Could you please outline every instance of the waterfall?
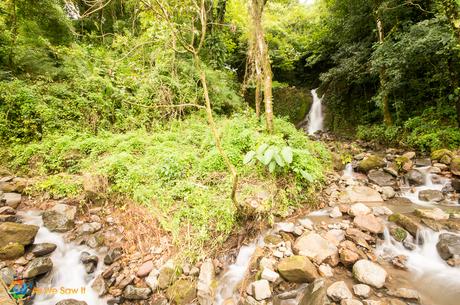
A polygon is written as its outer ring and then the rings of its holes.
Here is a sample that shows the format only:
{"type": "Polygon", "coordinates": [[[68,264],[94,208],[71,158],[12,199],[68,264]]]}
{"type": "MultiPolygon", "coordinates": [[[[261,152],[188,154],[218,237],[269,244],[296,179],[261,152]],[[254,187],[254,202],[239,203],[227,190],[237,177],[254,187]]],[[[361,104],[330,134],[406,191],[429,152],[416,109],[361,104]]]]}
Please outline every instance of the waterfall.
{"type": "Polygon", "coordinates": [[[322,130],[323,128],[323,120],[322,103],[322,99],[318,97],[317,93],[317,89],[313,89],[311,92],[313,97],[313,102],[310,111],[308,115],[308,119],[307,132],[311,135],[318,131],[322,130]]]}

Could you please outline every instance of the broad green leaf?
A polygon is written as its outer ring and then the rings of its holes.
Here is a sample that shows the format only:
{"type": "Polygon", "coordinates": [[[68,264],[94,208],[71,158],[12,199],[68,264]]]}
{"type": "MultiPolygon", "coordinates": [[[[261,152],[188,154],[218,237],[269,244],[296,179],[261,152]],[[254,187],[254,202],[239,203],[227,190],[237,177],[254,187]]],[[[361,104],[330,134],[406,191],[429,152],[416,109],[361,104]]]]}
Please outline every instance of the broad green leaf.
{"type": "Polygon", "coordinates": [[[260,145],[258,149],[257,148],[257,153],[258,155],[262,155],[269,146],[268,144],[264,143],[265,144],[260,145]]]}
{"type": "Polygon", "coordinates": [[[286,162],[288,164],[292,163],[293,159],[293,152],[291,148],[287,146],[282,149],[281,154],[283,158],[286,162]]]}
{"type": "Polygon", "coordinates": [[[285,166],[285,162],[281,156],[277,151],[274,155],[274,158],[276,162],[280,167],[284,167],[285,166]]]}
{"type": "Polygon", "coordinates": [[[247,164],[251,162],[256,154],[256,152],[254,151],[249,151],[245,156],[243,162],[243,164],[247,164]]]}
{"type": "Polygon", "coordinates": [[[270,162],[269,167],[269,172],[272,173],[273,173],[276,167],[276,163],[274,160],[270,162]]]}
{"type": "Polygon", "coordinates": [[[301,173],[302,177],[309,182],[313,182],[313,178],[311,174],[310,174],[304,170],[302,170],[301,173]]]}
{"type": "Polygon", "coordinates": [[[273,157],[273,156],[275,152],[274,148],[271,147],[265,151],[264,158],[264,162],[262,162],[266,165],[267,165],[272,161],[273,157]]]}

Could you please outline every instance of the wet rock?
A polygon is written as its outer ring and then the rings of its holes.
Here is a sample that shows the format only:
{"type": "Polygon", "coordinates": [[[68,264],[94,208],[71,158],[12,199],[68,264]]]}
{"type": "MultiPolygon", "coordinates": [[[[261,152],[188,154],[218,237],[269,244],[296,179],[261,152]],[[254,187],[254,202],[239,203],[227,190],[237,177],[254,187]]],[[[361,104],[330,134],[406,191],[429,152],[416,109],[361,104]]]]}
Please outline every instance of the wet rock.
{"type": "Polygon", "coordinates": [[[382,221],[378,218],[371,214],[368,215],[358,216],[354,218],[353,222],[355,226],[363,230],[376,234],[383,233],[384,229],[384,225],[382,221]]]}
{"type": "Polygon", "coordinates": [[[346,203],[360,203],[358,202],[365,203],[377,203],[384,202],[379,192],[369,187],[356,185],[354,186],[347,187],[343,194],[341,196],[340,201],[346,203]]]}
{"type": "Polygon", "coordinates": [[[385,203],[396,206],[408,206],[412,205],[412,203],[410,199],[403,197],[395,197],[390,199],[385,203]]]}
{"type": "Polygon", "coordinates": [[[148,299],[152,292],[150,288],[144,288],[136,287],[132,285],[127,285],[129,286],[126,286],[123,292],[123,297],[128,300],[146,300],[148,299]]]}
{"type": "Polygon", "coordinates": [[[370,214],[371,211],[370,208],[365,205],[361,203],[357,203],[350,206],[349,213],[352,216],[361,216],[365,215],[370,214]]]}
{"type": "Polygon", "coordinates": [[[364,259],[357,262],[353,265],[353,276],[360,282],[372,286],[376,288],[381,288],[385,284],[387,273],[384,269],[375,263],[364,259]]]}
{"type": "Polygon", "coordinates": [[[390,216],[389,216],[388,220],[397,224],[403,228],[411,234],[411,235],[415,237],[416,236],[419,229],[420,229],[420,225],[413,219],[407,216],[397,213],[390,216]]]}
{"type": "Polygon", "coordinates": [[[311,282],[320,276],[319,275],[315,267],[307,257],[301,256],[293,256],[282,259],[279,263],[278,266],[278,271],[280,274],[286,281],[300,283],[307,282],[311,282]]]}
{"type": "Polygon", "coordinates": [[[19,205],[22,199],[22,198],[21,194],[15,193],[4,193],[3,196],[0,196],[5,205],[14,209],[16,209],[19,205]]]}
{"type": "Polygon", "coordinates": [[[404,157],[405,156],[400,156],[395,159],[395,162],[399,169],[402,170],[406,172],[410,170],[413,166],[413,161],[408,158],[404,157]]]}
{"type": "Polygon", "coordinates": [[[16,243],[11,243],[1,248],[0,249],[0,260],[9,260],[16,259],[20,257],[24,254],[24,245],[23,245],[16,243]]]}
{"type": "Polygon", "coordinates": [[[99,259],[98,257],[87,252],[82,252],[80,256],[80,261],[82,262],[85,267],[85,271],[89,274],[93,273],[95,270],[97,266],[99,259]]]}
{"type": "Polygon", "coordinates": [[[153,262],[150,260],[148,261],[143,263],[139,268],[136,274],[138,277],[143,278],[147,276],[153,270],[154,266],[153,262]]]}
{"type": "Polygon", "coordinates": [[[74,228],[75,224],[75,220],[77,209],[76,207],[64,204],[57,204],[52,208],[44,212],[42,216],[44,224],[50,231],[61,232],[66,232],[74,228]]]}
{"type": "Polygon", "coordinates": [[[107,285],[104,279],[101,275],[100,275],[96,277],[91,286],[92,289],[96,292],[98,296],[102,296],[107,293],[107,289],[108,289],[107,285]]]}
{"type": "Polygon", "coordinates": [[[425,159],[416,159],[415,161],[415,165],[419,167],[425,167],[430,166],[432,165],[431,160],[432,159],[427,158],[423,158],[425,159]]]}
{"type": "Polygon", "coordinates": [[[357,168],[359,171],[367,173],[368,172],[373,169],[381,168],[385,166],[386,165],[385,161],[381,158],[377,156],[373,155],[370,155],[359,162],[357,168]]]}
{"type": "Polygon", "coordinates": [[[24,278],[31,278],[35,277],[39,275],[45,274],[52,270],[53,266],[53,264],[50,258],[48,257],[40,257],[32,260],[29,264],[24,271],[23,276],[24,274],[24,278]]]}
{"type": "Polygon", "coordinates": [[[447,260],[453,257],[457,257],[460,256],[460,236],[448,233],[444,233],[439,236],[439,240],[436,246],[437,249],[440,256],[445,260],[447,260]]]}
{"type": "Polygon", "coordinates": [[[420,217],[435,220],[445,220],[449,219],[449,214],[438,208],[433,208],[435,209],[415,209],[415,214],[420,217]]]}
{"type": "Polygon", "coordinates": [[[354,264],[356,261],[360,259],[360,258],[359,254],[349,249],[345,248],[341,248],[339,251],[340,262],[344,265],[347,266],[354,264]]]}
{"type": "MultiPolygon", "coordinates": [[[[200,271],[198,278],[197,289],[198,302],[202,305],[213,305],[213,290],[212,286],[215,278],[215,270],[214,265],[211,259],[206,259],[201,266],[200,271]]],[[[266,269],[267,271],[270,269],[266,269]]]]}
{"type": "Polygon", "coordinates": [[[369,297],[371,293],[371,287],[365,284],[357,284],[353,286],[353,290],[354,294],[358,296],[363,298],[367,298],[369,297]]]}
{"type": "Polygon", "coordinates": [[[18,216],[16,215],[1,215],[0,213],[0,222],[11,222],[20,223],[20,220],[18,216]]]}
{"type": "Polygon", "coordinates": [[[387,200],[395,197],[396,193],[392,186],[385,186],[381,188],[382,198],[385,200],[387,200]]]}
{"type": "Polygon", "coordinates": [[[181,279],[177,281],[172,285],[168,288],[166,293],[169,300],[178,305],[183,305],[191,303],[196,297],[196,286],[195,282],[190,280],[185,279],[181,279]]]}
{"type": "Polygon", "coordinates": [[[374,238],[370,235],[363,232],[358,229],[354,228],[348,228],[346,231],[346,237],[356,243],[356,244],[365,248],[369,248],[368,242],[374,241],[374,238]]]}
{"type": "Polygon", "coordinates": [[[397,241],[401,242],[405,240],[406,239],[408,235],[407,231],[406,231],[400,227],[395,226],[390,228],[390,235],[397,241]]]}
{"type": "Polygon", "coordinates": [[[390,290],[386,293],[388,293],[388,295],[404,299],[417,300],[421,299],[419,294],[416,290],[405,288],[399,288],[395,290],[390,290]]]}
{"type": "Polygon", "coordinates": [[[78,228],[78,230],[79,234],[84,235],[88,234],[92,234],[99,231],[102,227],[102,224],[98,222],[93,222],[89,223],[85,223],[78,228]]]}
{"type": "Polygon", "coordinates": [[[450,166],[450,171],[455,175],[460,176],[460,157],[456,157],[451,161],[450,166]]]}
{"type": "Polygon", "coordinates": [[[121,248],[112,248],[114,249],[110,249],[104,258],[104,264],[106,265],[110,265],[112,264],[119,259],[120,259],[123,254],[123,252],[121,248]]]}
{"type": "Polygon", "coordinates": [[[276,223],[274,227],[275,232],[280,232],[293,233],[295,229],[295,225],[294,223],[286,222],[282,222],[280,223],[276,223]]]}
{"type": "Polygon", "coordinates": [[[346,282],[340,281],[334,283],[327,288],[327,296],[333,300],[334,301],[340,301],[344,299],[350,299],[352,298],[352,294],[345,283],[346,282]]]}
{"type": "Polygon", "coordinates": [[[51,243],[42,243],[38,244],[34,244],[31,248],[31,253],[34,254],[35,257],[39,257],[47,255],[55,251],[57,247],[55,244],[51,243]]]}
{"type": "Polygon", "coordinates": [[[34,240],[39,228],[34,225],[28,225],[9,222],[0,223],[0,248],[4,247],[10,243],[17,243],[23,245],[28,245],[32,244],[34,240]]]}
{"type": "Polygon", "coordinates": [[[101,234],[97,233],[93,235],[92,235],[88,238],[85,240],[85,244],[89,247],[95,249],[104,245],[104,236],[101,234]]]}
{"type": "Polygon", "coordinates": [[[425,182],[425,176],[423,173],[416,169],[411,169],[405,176],[405,177],[410,185],[414,185],[416,186],[423,185],[425,182]]]}
{"type": "Polygon", "coordinates": [[[328,304],[329,302],[326,291],[325,283],[323,279],[318,279],[313,282],[307,286],[301,297],[300,301],[297,305],[321,305],[328,304]]]}
{"type": "Polygon", "coordinates": [[[393,176],[381,170],[371,170],[368,174],[369,181],[380,186],[393,186],[397,183],[396,182],[393,176]]]}
{"type": "Polygon", "coordinates": [[[328,257],[336,253],[337,253],[337,247],[332,243],[318,234],[314,233],[309,233],[302,236],[297,239],[294,245],[294,251],[300,255],[305,256],[319,264],[320,264],[328,257]]]}
{"type": "Polygon", "coordinates": [[[268,281],[263,279],[264,280],[260,280],[250,283],[252,295],[255,299],[259,301],[267,299],[271,297],[271,294],[270,285],[268,281]]]}
{"type": "Polygon", "coordinates": [[[117,305],[122,304],[125,300],[122,296],[118,296],[118,297],[111,298],[107,300],[107,305],[117,305]]]}
{"type": "Polygon", "coordinates": [[[55,304],[56,305],[89,305],[86,302],[77,300],[75,299],[64,299],[66,300],[62,300],[55,304]]]}
{"type": "Polygon", "coordinates": [[[435,202],[439,202],[443,200],[444,198],[443,194],[441,191],[435,190],[423,190],[419,192],[419,194],[418,198],[423,201],[435,202]]]}

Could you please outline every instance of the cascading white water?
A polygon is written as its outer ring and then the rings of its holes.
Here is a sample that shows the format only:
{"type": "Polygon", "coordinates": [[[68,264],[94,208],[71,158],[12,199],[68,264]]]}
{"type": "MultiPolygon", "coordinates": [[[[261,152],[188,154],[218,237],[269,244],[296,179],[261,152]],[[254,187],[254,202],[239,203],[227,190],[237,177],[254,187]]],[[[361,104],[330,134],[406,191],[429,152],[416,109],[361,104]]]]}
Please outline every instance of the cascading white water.
{"type": "Polygon", "coordinates": [[[53,270],[45,277],[37,283],[38,291],[32,305],[53,305],[62,300],[67,299],[74,299],[84,301],[91,305],[107,305],[106,301],[98,296],[91,287],[91,283],[94,277],[101,272],[101,261],[96,271],[89,276],[86,272],[84,266],[80,261],[81,252],[85,251],[93,255],[97,255],[94,250],[87,247],[65,242],[61,234],[50,232],[43,224],[42,217],[36,212],[28,212],[21,215],[25,224],[39,225],[39,230],[36,236],[34,243],[55,243],[57,247],[50,257],[53,263],[53,270]],[[57,290],[52,291],[53,287],[57,290]]]}
{"type": "Polygon", "coordinates": [[[424,241],[421,245],[416,245],[414,250],[409,250],[404,247],[402,243],[398,242],[392,238],[386,229],[384,234],[385,238],[385,242],[376,249],[376,254],[389,258],[400,255],[407,257],[406,266],[411,273],[412,279],[415,282],[419,292],[424,296],[435,302],[436,305],[457,305],[460,298],[460,268],[455,268],[448,265],[439,255],[436,246],[440,235],[446,232],[435,232],[429,229],[422,229],[419,233],[419,238],[424,241]]]}
{"type": "Polygon", "coordinates": [[[312,89],[311,93],[313,97],[313,102],[310,110],[308,115],[308,119],[307,132],[311,135],[318,131],[322,130],[323,128],[323,119],[322,104],[322,100],[317,94],[317,89],[312,89]]]}

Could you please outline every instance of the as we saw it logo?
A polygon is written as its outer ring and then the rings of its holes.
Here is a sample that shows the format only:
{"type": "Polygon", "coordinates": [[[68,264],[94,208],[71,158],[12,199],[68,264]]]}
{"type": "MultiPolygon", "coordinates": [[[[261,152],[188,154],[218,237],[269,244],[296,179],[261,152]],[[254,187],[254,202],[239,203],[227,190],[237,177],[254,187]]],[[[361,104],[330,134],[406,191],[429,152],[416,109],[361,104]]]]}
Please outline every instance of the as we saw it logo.
{"type": "Polygon", "coordinates": [[[8,288],[8,292],[13,299],[19,304],[27,304],[33,299],[34,295],[34,282],[31,280],[18,279],[14,279],[11,283],[8,288]]]}

